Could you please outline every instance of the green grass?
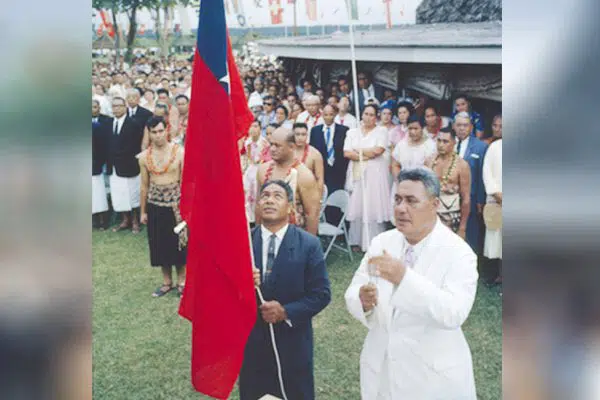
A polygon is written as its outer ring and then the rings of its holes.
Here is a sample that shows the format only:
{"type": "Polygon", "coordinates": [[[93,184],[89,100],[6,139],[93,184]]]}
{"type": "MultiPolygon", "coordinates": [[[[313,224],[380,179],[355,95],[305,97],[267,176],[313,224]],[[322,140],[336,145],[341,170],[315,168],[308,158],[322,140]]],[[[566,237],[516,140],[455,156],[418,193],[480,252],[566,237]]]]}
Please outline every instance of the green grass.
{"type": "MultiPolygon", "coordinates": [[[[130,232],[95,232],[93,234],[93,273],[94,295],[93,320],[93,385],[94,399],[136,400],[163,399],[173,400],[205,398],[193,390],[189,377],[191,325],[177,314],[178,299],[174,291],[163,298],[155,299],[149,295],[161,282],[160,270],[149,267],[146,232],[134,237],[130,232]]],[[[333,296],[331,304],[314,319],[315,343],[315,380],[317,399],[347,400],[360,399],[358,357],[366,331],[359,323],[351,318],[345,308],[343,295],[360,260],[350,263],[347,257],[333,253],[329,258],[328,267],[333,296]]],[[[487,400],[501,399],[501,307],[501,300],[496,290],[480,285],[474,307],[469,318],[463,327],[473,354],[478,397],[487,400]]],[[[230,398],[238,399],[237,388],[230,398]]]]}

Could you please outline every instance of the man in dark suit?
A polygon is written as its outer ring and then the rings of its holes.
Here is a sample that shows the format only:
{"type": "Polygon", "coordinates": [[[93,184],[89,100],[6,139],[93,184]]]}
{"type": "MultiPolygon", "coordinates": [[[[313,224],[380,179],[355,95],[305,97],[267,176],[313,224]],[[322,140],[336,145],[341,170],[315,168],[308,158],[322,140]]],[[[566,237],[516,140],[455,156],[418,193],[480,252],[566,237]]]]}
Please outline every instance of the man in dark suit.
{"type": "Polygon", "coordinates": [[[256,400],[267,394],[283,398],[278,377],[277,366],[270,335],[269,324],[273,324],[274,332],[281,368],[284,390],[288,399],[301,400],[315,399],[313,368],[313,345],[312,318],[327,306],[331,299],[330,285],[320,242],[316,237],[297,227],[288,223],[293,204],[293,192],[289,185],[282,180],[268,181],[261,187],[257,208],[262,216],[262,225],[253,230],[252,237],[255,265],[254,274],[255,284],[259,285],[266,302],[259,306],[259,315],[247,343],[239,381],[240,400],[256,400]]]}
{"type": "Polygon", "coordinates": [[[466,240],[477,255],[482,255],[482,242],[481,237],[483,230],[483,209],[486,199],[486,195],[482,172],[484,158],[488,147],[486,143],[471,135],[472,129],[471,116],[466,112],[459,112],[454,119],[454,127],[458,141],[456,148],[456,152],[469,164],[471,172],[471,208],[467,223],[466,236],[466,240]]]}
{"type": "Polygon", "coordinates": [[[142,96],[138,90],[138,89],[132,88],[127,90],[127,94],[126,98],[127,102],[127,116],[134,119],[142,129],[146,126],[148,119],[153,116],[153,113],[149,110],[138,105],[142,96]]]}
{"type": "Polygon", "coordinates": [[[108,152],[111,130],[111,124],[112,118],[100,114],[101,104],[96,100],[92,100],[92,213],[96,220],[96,226],[101,230],[105,230],[108,221],[106,213],[108,210],[108,206],[103,169],[108,157],[108,152]]]}
{"type": "Polygon", "coordinates": [[[140,188],[141,182],[139,164],[136,157],[141,151],[141,143],[143,135],[142,127],[132,118],[128,118],[125,99],[118,97],[113,97],[112,106],[114,115],[108,150],[107,165],[107,172],[110,184],[112,205],[114,210],[122,213],[122,222],[117,228],[113,229],[114,232],[131,227],[134,234],[140,232],[139,218],[140,196],[140,188]]]}
{"type": "MultiPolygon", "coordinates": [[[[324,161],[324,182],[330,194],[337,190],[344,189],[349,160],[343,156],[343,151],[344,143],[348,127],[333,122],[338,112],[337,106],[331,105],[327,105],[323,110],[323,116],[324,124],[315,126],[311,131],[310,144],[321,153],[324,161]]],[[[338,208],[326,209],[326,217],[329,222],[337,225],[341,216],[338,208]]]]}

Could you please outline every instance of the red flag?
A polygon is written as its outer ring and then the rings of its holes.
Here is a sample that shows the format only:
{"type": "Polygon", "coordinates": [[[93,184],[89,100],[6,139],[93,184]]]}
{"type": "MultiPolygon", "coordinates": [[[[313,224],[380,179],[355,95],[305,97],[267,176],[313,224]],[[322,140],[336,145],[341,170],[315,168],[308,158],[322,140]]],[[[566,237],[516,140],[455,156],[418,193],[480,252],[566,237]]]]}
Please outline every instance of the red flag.
{"type": "Polygon", "coordinates": [[[271,19],[271,23],[274,24],[279,24],[283,23],[283,9],[281,6],[281,0],[269,0],[269,6],[271,19]]]}
{"type": "Polygon", "coordinates": [[[192,350],[191,361],[192,383],[197,391],[219,399],[227,399],[241,370],[244,350],[249,334],[256,320],[256,302],[252,277],[250,248],[247,227],[241,169],[237,141],[246,134],[254,117],[247,106],[240,77],[236,67],[227,32],[223,1],[202,1],[200,10],[197,45],[193,64],[192,91],[187,132],[182,185],[181,214],[189,228],[186,289],[180,305],[179,314],[192,322],[192,350]]]}
{"type": "Polygon", "coordinates": [[[309,20],[314,21],[318,20],[317,19],[317,0],[306,0],[306,9],[307,15],[309,20]]]}

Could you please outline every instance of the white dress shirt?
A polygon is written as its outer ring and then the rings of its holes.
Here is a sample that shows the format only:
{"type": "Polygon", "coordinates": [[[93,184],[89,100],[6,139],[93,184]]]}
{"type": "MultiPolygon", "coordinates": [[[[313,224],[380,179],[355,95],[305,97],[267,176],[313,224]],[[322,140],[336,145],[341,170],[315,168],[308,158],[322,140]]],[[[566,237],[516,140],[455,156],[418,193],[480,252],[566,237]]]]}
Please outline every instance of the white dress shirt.
{"type": "Polygon", "coordinates": [[[137,111],[138,107],[136,106],[137,107],[129,108],[128,109],[128,115],[131,117],[135,116],[135,115],[137,111]]]}
{"type": "MultiPolygon", "coordinates": [[[[467,138],[462,141],[461,147],[459,155],[462,159],[464,159],[467,147],[468,147],[469,141],[469,136],[467,136],[467,138]]],[[[456,151],[458,147],[458,142],[459,140],[457,136],[457,142],[454,149],[456,151]]]]}
{"type": "MultiPolygon", "coordinates": [[[[267,267],[268,249],[270,238],[273,233],[261,225],[262,245],[262,275],[264,278],[267,267]]],[[[288,229],[289,224],[286,225],[274,234],[276,235],[275,244],[274,257],[276,258],[283,239],[288,229]]],[[[288,326],[292,327],[292,322],[288,319],[284,320],[288,326]]]]}
{"type": "MultiPolygon", "coordinates": [[[[262,272],[264,277],[267,267],[268,249],[270,238],[273,233],[261,225],[262,245],[262,272]]],[[[275,244],[275,257],[276,259],[281,244],[284,237],[287,231],[289,224],[286,224],[285,226],[275,233],[276,237],[275,244]]]]}
{"type": "Polygon", "coordinates": [[[358,127],[358,123],[356,118],[351,114],[348,113],[342,117],[341,118],[339,114],[335,116],[334,122],[338,124],[343,125],[349,128],[350,129],[356,128],[358,127]]]}
{"type": "Polygon", "coordinates": [[[113,129],[113,134],[115,131],[115,127],[116,129],[117,134],[120,134],[126,115],[123,115],[120,119],[114,118],[113,129]]]}
{"type": "Polygon", "coordinates": [[[335,131],[335,123],[328,125],[323,124],[323,130],[322,128],[323,135],[327,148],[329,148],[329,144],[327,141],[327,134],[326,134],[328,127],[330,130],[330,137],[331,145],[333,145],[333,139],[335,131]]]}

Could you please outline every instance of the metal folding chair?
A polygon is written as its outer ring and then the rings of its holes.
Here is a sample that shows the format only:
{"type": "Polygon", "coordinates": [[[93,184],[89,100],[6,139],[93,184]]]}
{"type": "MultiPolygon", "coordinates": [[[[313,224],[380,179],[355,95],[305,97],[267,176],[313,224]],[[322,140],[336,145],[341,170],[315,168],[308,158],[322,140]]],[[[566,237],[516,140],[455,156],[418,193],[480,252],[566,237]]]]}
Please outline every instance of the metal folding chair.
{"type": "Polygon", "coordinates": [[[325,203],[325,207],[336,207],[340,209],[342,216],[338,225],[336,226],[325,221],[319,223],[318,230],[318,236],[332,237],[331,241],[330,241],[324,254],[326,259],[332,247],[334,247],[344,252],[347,252],[351,261],[353,260],[353,257],[348,238],[348,233],[346,227],[346,211],[349,200],[349,194],[344,190],[335,190],[327,199],[325,203]],[[343,235],[346,243],[346,248],[343,247],[335,243],[335,241],[339,235],[343,235]]]}

